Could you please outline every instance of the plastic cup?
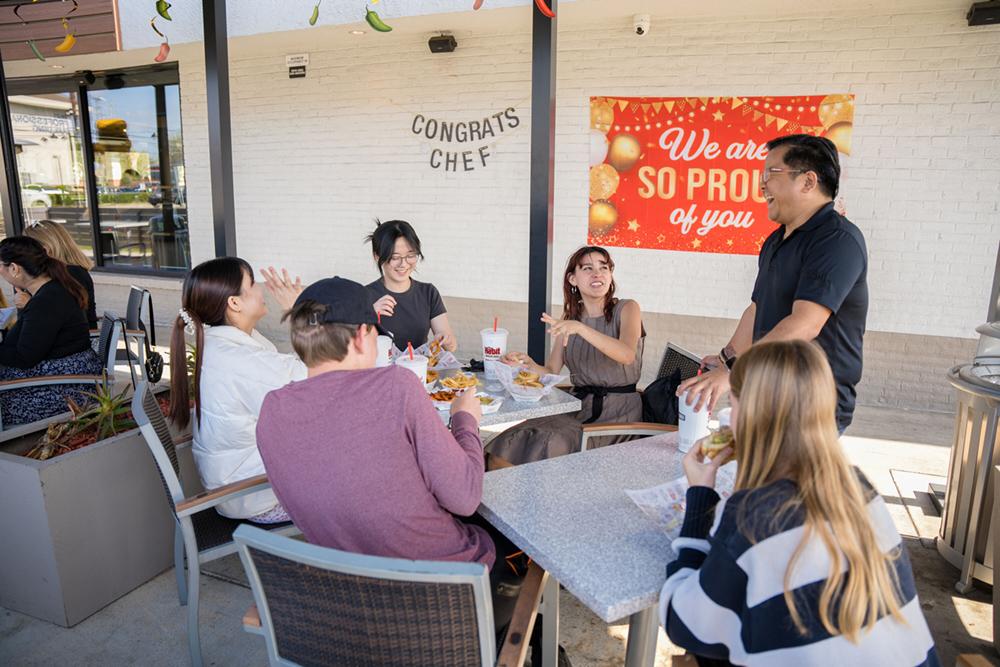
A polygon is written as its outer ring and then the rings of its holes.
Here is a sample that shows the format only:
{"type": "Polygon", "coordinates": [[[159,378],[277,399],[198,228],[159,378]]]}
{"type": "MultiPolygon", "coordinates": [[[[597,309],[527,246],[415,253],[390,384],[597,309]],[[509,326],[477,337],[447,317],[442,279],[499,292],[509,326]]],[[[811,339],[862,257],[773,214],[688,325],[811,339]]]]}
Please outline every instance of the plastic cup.
{"type": "Polygon", "coordinates": [[[497,376],[496,365],[502,363],[500,359],[507,352],[508,330],[501,328],[494,330],[492,327],[481,330],[485,376],[487,380],[495,380],[497,376]]]}
{"type": "Polygon", "coordinates": [[[390,336],[379,335],[377,338],[377,346],[376,367],[385,367],[392,364],[392,354],[393,340],[390,336]]]}
{"type": "Polygon", "coordinates": [[[428,366],[428,359],[426,356],[414,354],[412,360],[408,354],[403,354],[396,359],[395,364],[408,369],[414,373],[419,378],[421,385],[426,384],[426,377],[428,366]]]}
{"type": "Polygon", "coordinates": [[[695,404],[687,405],[687,392],[678,397],[678,450],[685,453],[690,450],[698,440],[709,435],[709,410],[707,405],[702,406],[701,410],[695,411],[695,404]]]}

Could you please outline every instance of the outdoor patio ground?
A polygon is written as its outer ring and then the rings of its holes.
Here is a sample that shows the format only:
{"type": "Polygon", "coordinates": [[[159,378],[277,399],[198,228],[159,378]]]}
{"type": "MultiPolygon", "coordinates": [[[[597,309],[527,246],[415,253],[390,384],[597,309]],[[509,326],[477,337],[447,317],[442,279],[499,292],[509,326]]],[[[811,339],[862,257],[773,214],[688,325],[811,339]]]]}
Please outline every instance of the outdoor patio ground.
{"type": "MultiPolygon", "coordinates": [[[[958,653],[979,653],[1000,665],[992,646],[992,612],[989,587],[979,586],[967,596],[956,595],[953,586],[959,573],[938,555],[932,543],[940,521],[925,494],[927,482],[946,473],[953,423],[953,415],[942,413],[918,413],[862,407],[843,442],[852,460],[864,471],[886,498],[912,559],[922,604],[944,665],[954,665],[958,653]]],[[[188,665],[184,609],[178,605],[172,572],[168,571],[69,630],[5,610],[0,610],[0,664],[13,666],[42,665],[188,665]]],[[[202,589],[201,623],[204,658],[207,665],[264,665],[263,639],[241,631],[241,616],[253,600],[238,560],[232,557],[207,566],[217,576],[205,578],[202,589]]],[[[628,625],[607,626],[564,592],[562,602],[561,640],[576,667],[621,665],[628,625]]],[[[656,665],[669,665],[669,656],[678,652],[661,633],[656,665]]]]}

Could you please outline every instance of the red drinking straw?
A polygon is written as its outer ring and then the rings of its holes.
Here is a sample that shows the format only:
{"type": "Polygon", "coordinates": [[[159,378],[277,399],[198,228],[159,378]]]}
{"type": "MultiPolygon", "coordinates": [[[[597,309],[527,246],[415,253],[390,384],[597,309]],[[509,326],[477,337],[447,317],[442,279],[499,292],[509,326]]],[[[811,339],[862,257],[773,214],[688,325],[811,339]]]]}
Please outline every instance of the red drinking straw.
{"type": "Polygon", "coordinates": [[[381,323],[381,316],[380,312],[378,313],[377,314],[377,321],[380,326],[381,323]]]}
{"type": "Polygon", "coordinates": [[[408,347],[407,347],[410,359],[412,361],[414,357],[413,352],[412,342],[408,342],[408,347]]]}
{"type": "Polygon", "coordinates": [[[499,317],[495,316],[493,326],[493,331],[496,332],[497,330],[498,322],[498,318],[499,317]]]}

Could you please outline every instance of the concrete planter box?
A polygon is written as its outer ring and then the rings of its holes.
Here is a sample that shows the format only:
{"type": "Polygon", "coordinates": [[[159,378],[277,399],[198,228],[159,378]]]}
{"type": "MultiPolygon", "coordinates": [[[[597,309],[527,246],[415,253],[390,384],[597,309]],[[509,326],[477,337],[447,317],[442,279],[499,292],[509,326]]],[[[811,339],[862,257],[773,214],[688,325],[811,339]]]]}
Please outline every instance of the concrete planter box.
{"type": "MultiPolygon", "coordinates": [[[[174,522],[153,459],[138,429],[133,430],[42,462],[17,455],[35,445],[40,433],[13,440],[0,445],[0,555],[0,606],[69,628],[173,565],[174,522]]],[[[178,450],[184,468],[193,471],[189,446],[178,450]]],[[[196,475],[188,474],[186,479],[197,479],[196,475]]]]}

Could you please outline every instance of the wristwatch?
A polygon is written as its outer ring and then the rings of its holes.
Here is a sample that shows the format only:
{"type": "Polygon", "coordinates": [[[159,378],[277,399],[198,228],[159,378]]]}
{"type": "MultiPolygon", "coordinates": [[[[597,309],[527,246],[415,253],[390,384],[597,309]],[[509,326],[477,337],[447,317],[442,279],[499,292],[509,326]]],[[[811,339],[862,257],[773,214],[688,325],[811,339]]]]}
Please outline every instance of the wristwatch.
{"type": "Polygon", "coordinates": [[[724,347],[719,354],[720,358],[726,367],[731,371],[734,365],[736,360],[736,356],[727,354],[726,350],[724,347]]]}

